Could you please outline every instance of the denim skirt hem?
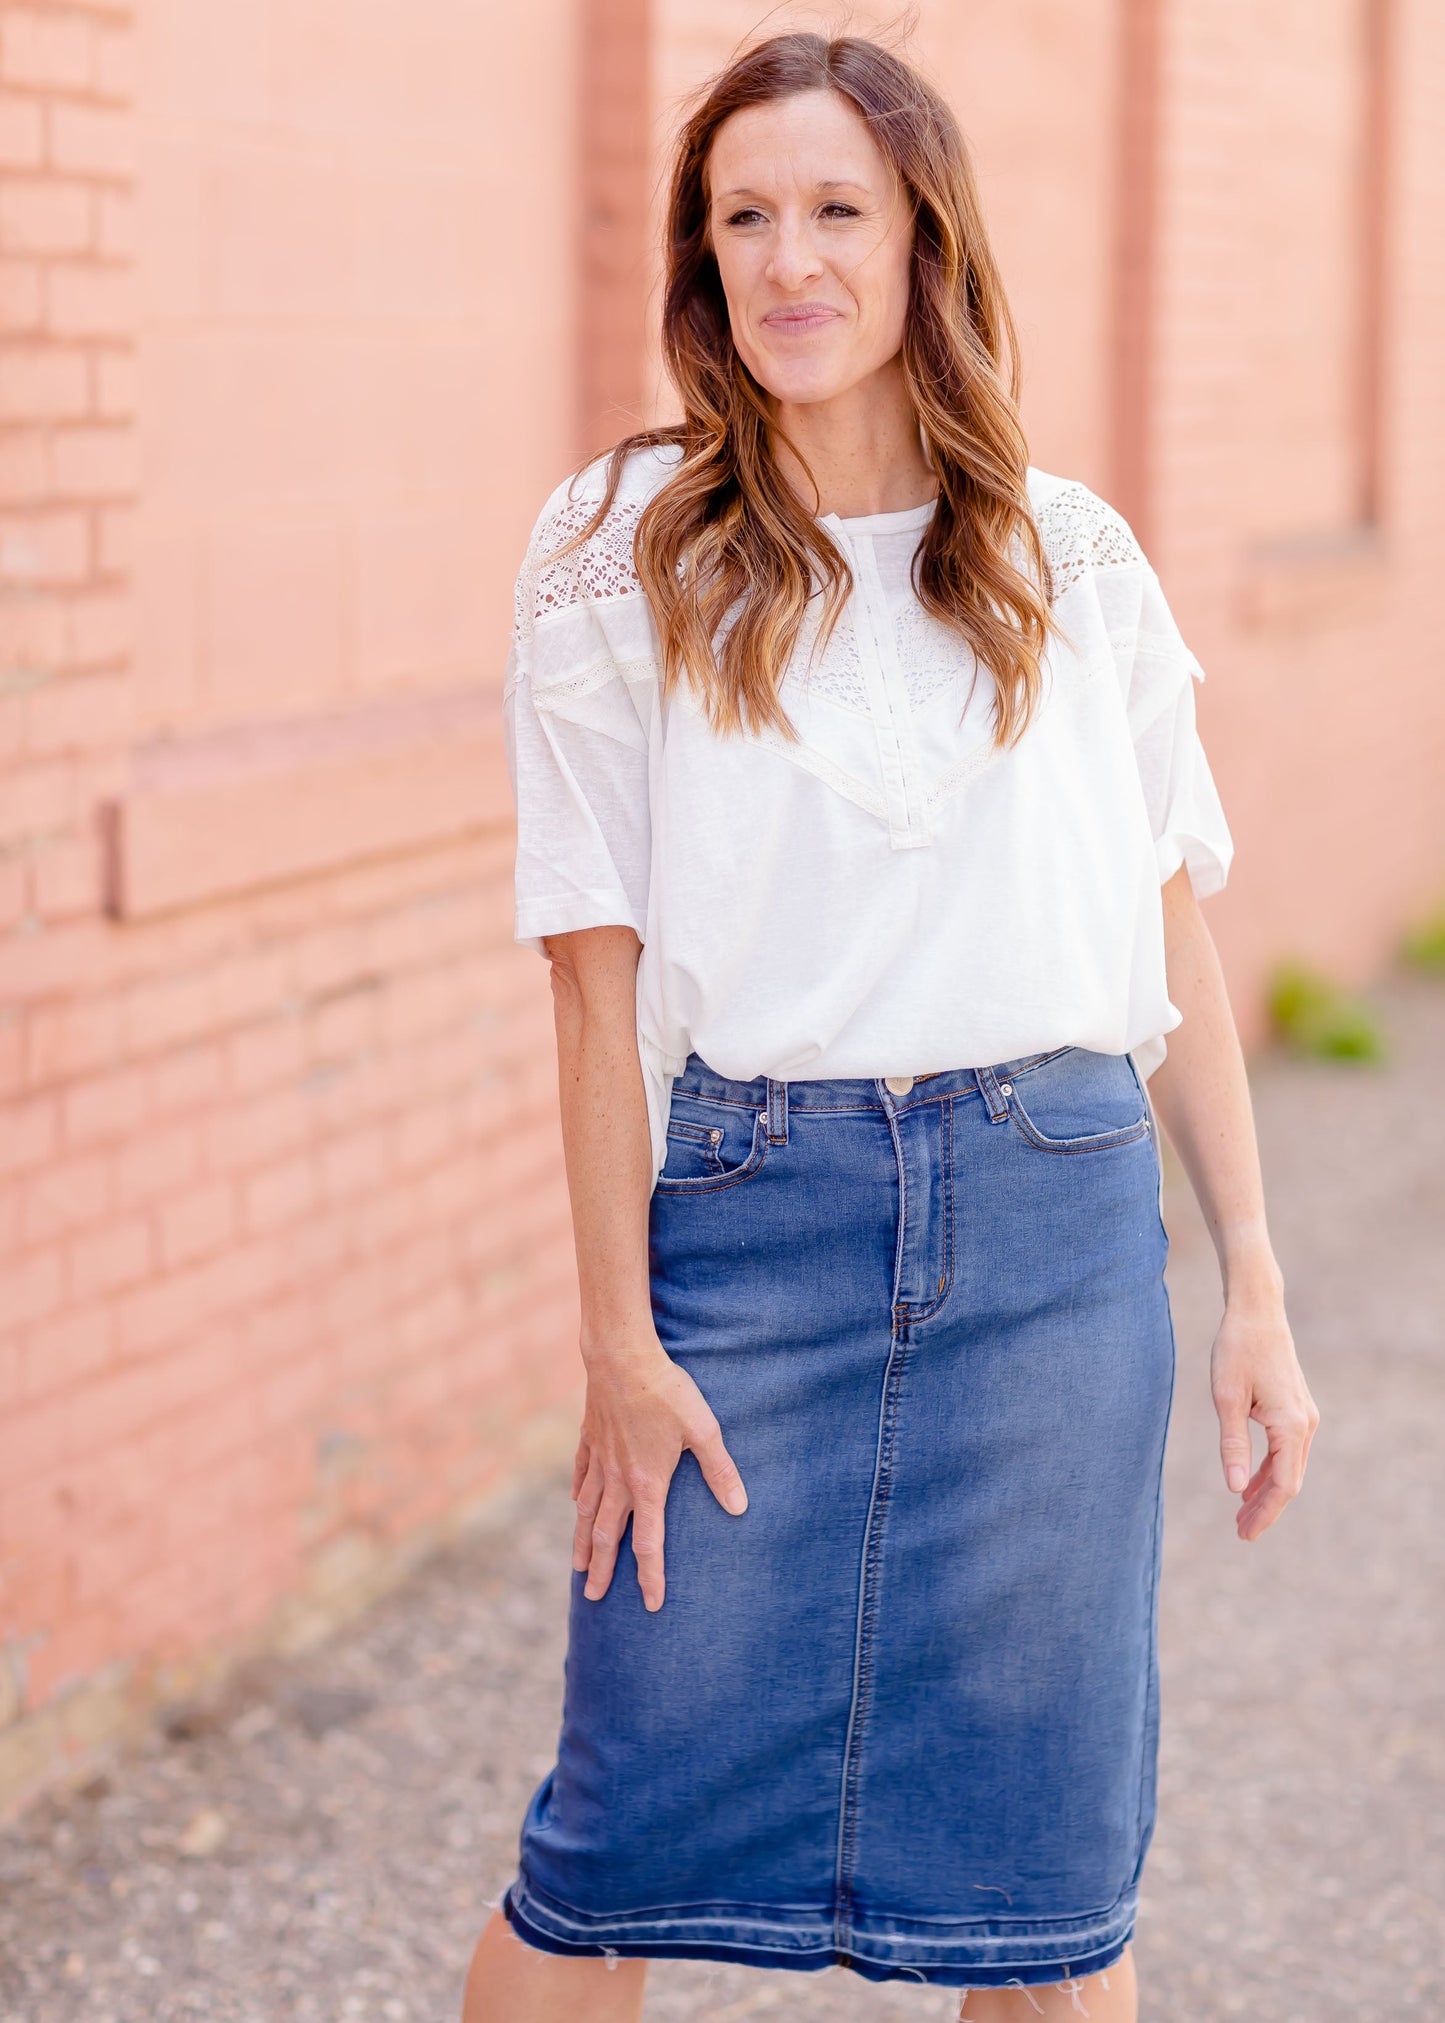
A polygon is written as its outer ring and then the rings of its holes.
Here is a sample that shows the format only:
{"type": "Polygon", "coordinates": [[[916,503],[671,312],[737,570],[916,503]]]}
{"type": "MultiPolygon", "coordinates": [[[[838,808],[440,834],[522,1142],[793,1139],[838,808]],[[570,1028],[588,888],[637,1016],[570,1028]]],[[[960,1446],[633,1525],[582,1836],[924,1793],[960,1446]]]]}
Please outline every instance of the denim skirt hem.
{"type": "Polygon", "coordinates": [[[811,1973],[842,1966],[872,1981],[899,1980],[958,1988],[1053,1984],[1102,1972],[1117,1962],[1134,1933],[1138,1892],[1132,1889],[1105,1915],[1044,1928],[1029,1922],[979,1921],[966,1929],[940,1930],[923,1937],[855,1926],[844,1936],[823,1909],[811,1914],[736,1903],[671,1907],[666,1915],[605,1919],[590,1917],[537,1890],[522,1873],[507,1891],[501,1907],[517,1937],[539,1950],[565,1956],[704,1960],[811,1973]]]}
{"type": "Polygon", "coordinates": [[[746,1513],[725,1513],[687,1450],[670,1480],[665,1507],[666,1600],[656,1613],[643,1608],[628,1525],[606,1595],[592,1602],[574,1569],[558,1756],[527,1806],[506,1913],[525,1942],[556,1952],[726,1959],[969,1987],[1059,1981],[1105,1969],[1129,1942],[1155,1811],[1159,1692],[1156,1642],[1163,1460],[1175,1365],[1154,1119],[1132,1058],[1064,1046],[987,1066],[876,1078],[737,1081],[693,1053],[672,1087],[667,1159],[649,1204],[649,1291],[659,1341],[710,1404],[749,1493],[746,1513]]]}

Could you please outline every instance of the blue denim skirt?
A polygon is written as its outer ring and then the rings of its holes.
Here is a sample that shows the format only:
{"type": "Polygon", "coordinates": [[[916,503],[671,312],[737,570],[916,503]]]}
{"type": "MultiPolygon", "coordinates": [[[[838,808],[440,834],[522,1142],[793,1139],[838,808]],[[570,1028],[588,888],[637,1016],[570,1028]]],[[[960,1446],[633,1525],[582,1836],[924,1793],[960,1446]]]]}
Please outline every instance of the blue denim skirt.
{"type": "Polygon", "coordinates": [[[728,1080],[693,1053],[672,1089],[667,1159],[650,1204],[651,1294],[659,1337],[714,1408],[751,1500],[743,1517],[726,1515],[685,1453],[666,1501],[666,1601],[655,1615],[643,1609],[628,1532],[605,1598],[588,1602],[574,1572],[560,1749],[527,1810],[505,1913],[521,1939],[556,1954],[708,1958],[968,1987],[1056,1981],[1108,1968],[1129,1941],[1154,1816],[1158,1704],[1156,1641],[1162,1469],[1175,1354],[1154,1116],[1132,1058],[1067,1046],[986,1067],[885,1079],[728,1080]]]}

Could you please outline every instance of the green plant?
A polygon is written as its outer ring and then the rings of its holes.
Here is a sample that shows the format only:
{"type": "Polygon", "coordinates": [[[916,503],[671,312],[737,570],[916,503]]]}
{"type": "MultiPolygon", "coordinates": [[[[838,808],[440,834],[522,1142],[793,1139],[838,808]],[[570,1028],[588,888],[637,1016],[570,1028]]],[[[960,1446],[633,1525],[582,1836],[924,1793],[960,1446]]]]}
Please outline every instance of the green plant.
{"type": "Polygon", "coordinates": [[[1383,1033],[1372,1010],[1324,975],[1292,960],[1277,966],[1268,989],[1268,1009],[1276,1033],[1291,1050],[1311,1057],[1382,1062],[1386,1049],[1383,1033]]]}
{"type": "Polygon", "coordinates": [[[1414,966],[1433,971],[1445,971],[1445,903],[1441,903],[1431,915],[1405,935],[1402,945],[1402,953],[1405,960],[1414,966]]]}

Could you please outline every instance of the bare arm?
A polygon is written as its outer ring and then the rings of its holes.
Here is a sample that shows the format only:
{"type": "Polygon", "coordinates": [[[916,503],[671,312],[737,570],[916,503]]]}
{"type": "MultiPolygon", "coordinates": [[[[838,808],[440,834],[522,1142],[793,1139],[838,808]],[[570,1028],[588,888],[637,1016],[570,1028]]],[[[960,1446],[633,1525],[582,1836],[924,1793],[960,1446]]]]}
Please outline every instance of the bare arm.
{"type": "Polygon", "coordinates": [[[630,926],[587,928],[548,938],[558,1055],[562,1132],[581,1298],[581,1349],[587,1373],[587,1398],[571,1488],[578,1510],[573,1568],[589,1573],[585,1595],[597,1601],[609,1587],[629,1514],[643,1602],[650,1611],[661,1607],[665,1594],[663,1512],[669,1485],[682,1451],[692,1450],[715,1497],[733,1515],[746,1509],[746,1493],[714,1416],[690,1376],[668,1357],[656,1333],[650,1304],[648,1246],[651,1146],[645,1093],[636,1040],[636,970],[642,944],[630,926]]]}
{"type": "Polygon", "coordinates": [[[1211,1387],[1221,1431],[1221,1459],[1228,1487],[1244,1498],[1235,1518],[1239,1537],[1251,1541],[1271,1525],[1300,1487],[1319,1415],[1301,1370],[1285,1312],[1283,1278],[1269,1239],[1253,1114],[1245,1066],[1219,959],[1185,867],[1163,884],[1168,989],[1184,1020],[1168,1037],[1167,1058],[1150,1079],[1150,1096],[1197,1197],[1219,1258],[1226,1307],[1211,1357],[1211,1387]],[[1251,1477],[1250,1419],[1262,1424],[1268,1443],[1266,1455],[1251,1477]]]}

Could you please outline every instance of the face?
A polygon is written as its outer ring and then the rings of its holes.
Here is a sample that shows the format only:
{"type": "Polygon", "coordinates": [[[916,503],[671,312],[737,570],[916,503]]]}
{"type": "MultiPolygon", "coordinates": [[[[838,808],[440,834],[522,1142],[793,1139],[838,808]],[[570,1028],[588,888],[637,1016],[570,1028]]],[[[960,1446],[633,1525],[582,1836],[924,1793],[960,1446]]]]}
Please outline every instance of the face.
{"type": "Polygon", "coordinates": [[[853,105],[836,92],[818,89],[740,111],[724,122],[714,137],[708,164],[710,234],[738,352],[758,383],[782,404],[810,404],[838,398],[889,366],[900,352],[908,307],[913,230],[906,190],[853,105]]]}

